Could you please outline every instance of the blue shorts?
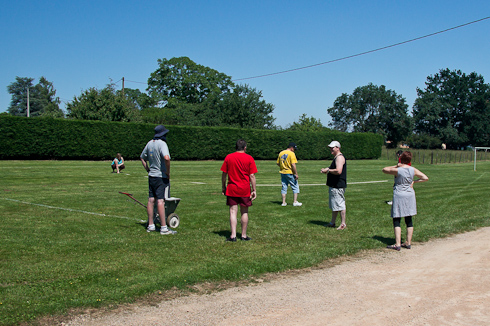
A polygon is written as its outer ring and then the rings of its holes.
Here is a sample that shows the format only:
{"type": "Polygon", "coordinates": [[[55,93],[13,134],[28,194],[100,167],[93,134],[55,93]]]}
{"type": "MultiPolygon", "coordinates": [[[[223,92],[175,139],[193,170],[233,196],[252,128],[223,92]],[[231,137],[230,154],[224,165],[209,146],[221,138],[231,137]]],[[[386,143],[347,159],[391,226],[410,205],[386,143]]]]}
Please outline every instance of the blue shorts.
{"type": "Polygon", "coordinates": [[[287,192],[288,185],[290,185],[293,192],[294,193],[300,193],[299,186],[297,178],[296,180],[293,174],[281,174],[281,178],[282,186],[281,192],[282,194],[286,194],[287,192]]]}
{"type": "Polygon", "coordinates": [[[164,199],[169,198],[170,196],[169,191],[170,183],[168,178],[154,177],[149,177],[149,198],[164,199]]]}

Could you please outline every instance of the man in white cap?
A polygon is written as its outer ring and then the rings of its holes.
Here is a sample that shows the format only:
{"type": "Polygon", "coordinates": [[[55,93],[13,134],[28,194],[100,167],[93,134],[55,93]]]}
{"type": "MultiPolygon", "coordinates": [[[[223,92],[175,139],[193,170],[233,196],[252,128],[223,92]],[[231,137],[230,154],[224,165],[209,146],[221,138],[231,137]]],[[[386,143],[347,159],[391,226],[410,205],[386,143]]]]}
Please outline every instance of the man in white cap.
{"type": "Polygon", "coordinates": [[[165,194],[168,190],[170,186],[170,156],[166,140],[166,135],[169,131],[163,125],[159,125],[154,129],[155,133],[154,138],[148,142],[140,156],[141,161],[143,166],[148,173],[149,191],[149,198],[147,207],[148,219],[148,223],[147,232],[156,231],[153,217],[154,213],[155,199],[157,203],[157,210],[160,217],[161,225],[160,234],[165,235],[178,233],[167,227],[165,217],[165,194]]]}
{"type": "Polygon", "coordinates": [[[332,217],[331,222],[326,226],[331,227],[335,227],[335,222],[338,214],[340,211],[341,219],[341,223],[337,230],[342,230],[346,228],[346,216],[345,193],[345,189],[347,185],[346,178],[346,159],[340,151],[341,146],[338,141],[332,141],[328,146],[334,158],[329,168],[321,168],[321,173],[327,174],[327,186],[329,186],[329,206],[332,211],[332,217]]]}

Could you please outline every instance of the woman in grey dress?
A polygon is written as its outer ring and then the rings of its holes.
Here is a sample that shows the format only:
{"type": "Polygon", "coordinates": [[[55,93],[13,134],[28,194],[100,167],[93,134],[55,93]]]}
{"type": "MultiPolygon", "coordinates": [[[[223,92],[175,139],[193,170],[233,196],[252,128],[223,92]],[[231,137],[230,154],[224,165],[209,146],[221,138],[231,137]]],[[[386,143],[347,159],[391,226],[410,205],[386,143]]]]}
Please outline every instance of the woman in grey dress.
{"type": "Polygon", "coordinates": [[[401,247],[410,249],[413,232],[412,216],[417,215],[416,199],[413,184],[416,183],[428,181],[428,177],[416,168],[410,166],[412,157],[411,151],[404,151],[400,157],[400,162],[395,166],[386,167],[383,169],[383,173],[393,175],[395,176],[395,181],[393,189],[393,197],[391,215],[393,219],[395,238],[395,244],[387,247],[388,248],[400,251],[401,247]],[[400,223],[403,216],[407,227],[407,238],[405,243],[401,244],[401,227],[400,223]],[[418,179],[414,180],[415,175],[418,179]]]}

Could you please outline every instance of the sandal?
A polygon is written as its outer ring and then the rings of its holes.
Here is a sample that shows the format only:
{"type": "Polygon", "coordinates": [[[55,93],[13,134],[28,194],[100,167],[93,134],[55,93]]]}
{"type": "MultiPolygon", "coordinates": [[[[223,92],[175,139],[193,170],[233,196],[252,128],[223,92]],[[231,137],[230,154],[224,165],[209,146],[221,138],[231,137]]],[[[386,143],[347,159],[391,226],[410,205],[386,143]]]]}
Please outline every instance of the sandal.
{"type": "Polygon", "coordinates": [[[335,223],[332,223],[330,222],[325,226],[331,228],[335,228],[335,223]]]}
{"type": "Polygon", "coordinates": [[[411,249],[411,245],[409,245],[405,243],[401,244],[401,247],[408,249],[411,249]]]}
{"type": "Polygon", "coordinates": [[[346,224],[342,223],[337,229],[338,230],[344,230],[346,228],[346,224]]]}
{"type": "Polygon", "coordinates": [[[390,249],[394,249],[392,250],[400,251],[401,249],[401,247],[400,246],[396,246],[394,243],[394,245],[390,245],[385,248],[390,249]]]}

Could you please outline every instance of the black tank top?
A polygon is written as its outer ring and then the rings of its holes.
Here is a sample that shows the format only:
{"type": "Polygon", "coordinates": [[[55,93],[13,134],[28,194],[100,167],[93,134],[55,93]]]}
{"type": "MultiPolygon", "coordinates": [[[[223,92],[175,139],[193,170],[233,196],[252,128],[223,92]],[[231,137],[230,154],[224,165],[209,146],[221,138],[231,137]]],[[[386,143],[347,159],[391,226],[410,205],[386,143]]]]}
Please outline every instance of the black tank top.
{"type": "MultiPolygon", "coordinates": [[[[333,188],[345,188],[347,187],[346,176],[346,159],[343,166],[342,172],[340,175],[328,174],[327,176],[327,180],[326,185],[333,188]]],[[[334,159],[331,164],[329,168],[330,169],[336,169],[336,159],[334,159]]],[[[343,154],[338,155],[342,155],[343,157],[343,154]]]]}

